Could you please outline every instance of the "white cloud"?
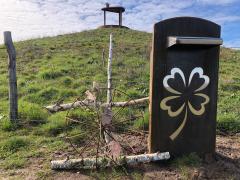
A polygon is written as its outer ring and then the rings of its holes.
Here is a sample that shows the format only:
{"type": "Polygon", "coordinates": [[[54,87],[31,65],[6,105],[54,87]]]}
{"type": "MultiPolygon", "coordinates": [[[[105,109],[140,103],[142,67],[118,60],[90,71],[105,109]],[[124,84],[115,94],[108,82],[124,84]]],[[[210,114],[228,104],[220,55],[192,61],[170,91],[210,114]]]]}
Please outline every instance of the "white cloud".
{"type": "Polygon", "coordinates": [[[230,22],[240,21],[240,16],[229,15],[219,14],[218,16],[218,14],[212,17],[209,17],[209,19],[213,20],[211,21],[215,21],[215,22],[220,24],[223,25],[230,22]]]}
{"type": "Polygon", "coordinates": [[[238,0],[197,0],[197,2],[208,5],[225,5],[233,3],[237,1],[238,0]]]}
{"type": "MultiPolygon", "coordinates": [[[[1,31],[12,30],[13,38],[15,40],[27,39],[35,37],[49,36],[72,32],[78,32],[83,30],[95,28],[103,24],[103,16],[101,9],[105,4],[106,0],[0,0],[0,27],[1,31]]],[[[126,11],[123,15],[123,24],[131,28],[151,32],[152,30],[153,24],[163,19],[178,16],[196,16],[212,20],[222,25],[226,25],[230,22],[240,22],[240,15],[230,13],[224,9],[224,6],[221,6],[221,14],[218,9],[208,8],[208,5],[228,5],[235,2],[235,0],[160,0],[131,0],[127,1],[115,0],[107,0],[111,4],[119,4],[126,7],[126,11]]],[[[118,15],[107,13],[107,23],[109,24],[118,23],[118,15]]],[[[2,36],[0,36],[0,42],[2,42],[2,36]]]]}
{"type": "Polygon", "coordinates": [[[101,24],[100,18],[101,14],[100,8],[102,5],[101,3],[93,1],[82,1],[82,3],[78,3],[75,1],[52,0],[38,1],[29,1],[11,0],[6,1],[0,1],[0,29],[3,31],[9,30],[12,31],[15,40],[26,39],[33,37],[49,36],[58,34],[71,32],[80,31],[85,29],[94,28],[101,24]],[[96,18],[89,18],[89,16],[93,16],[96,18]],[[84,17],[88,20],[84,20],[83,16],[84,17]],[[93,6],[95,8],[90,8],[93,6]]]}

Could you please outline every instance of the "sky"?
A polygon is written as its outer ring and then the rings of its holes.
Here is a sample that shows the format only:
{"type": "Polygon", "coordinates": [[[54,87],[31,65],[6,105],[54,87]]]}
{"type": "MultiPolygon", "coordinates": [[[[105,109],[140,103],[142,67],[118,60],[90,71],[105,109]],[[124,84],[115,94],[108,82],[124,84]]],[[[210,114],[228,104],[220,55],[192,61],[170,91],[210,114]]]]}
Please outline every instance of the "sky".
{"type": "MultiPolygon", "coordinates": [[[[154,24],[162,20],[173,17],[182,16],[191,16],[203,18],[210,20],[222,26],[222,37],[224,41],[224,46],[229,47],[240,47],[240,0],[127,0],[123,1],[119,0],[40,0],[0,0],[0,43],[3,43],[3,36],[1,35],[3,31],[11,31],[14,41],[50,36],[75,32],[91,29],[95,29],[103,24],[103,13],[100,9],[105,6],[106,1],[110,3],[110,5],[119,5],[124,6],[126,10],[123,15],[123,25],[127,26],[132,29],[143,31],[152,32],[154,24]]],[[[118,14],[107,14],[107,24],[118,24],[118,14]]]]}

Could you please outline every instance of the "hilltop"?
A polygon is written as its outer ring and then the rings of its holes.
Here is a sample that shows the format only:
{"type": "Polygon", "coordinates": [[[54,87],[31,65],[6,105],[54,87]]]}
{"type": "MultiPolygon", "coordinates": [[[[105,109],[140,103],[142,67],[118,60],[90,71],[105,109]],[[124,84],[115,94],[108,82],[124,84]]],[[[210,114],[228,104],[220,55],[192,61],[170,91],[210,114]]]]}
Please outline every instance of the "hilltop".
{"type": "MultiPolygon", "coordinates": [[[[21,126],[16,128],[10,124],[7,117],[8,113],[8,90],[7,67],[7,57],[5,48],[1,45],[0,50],[0,115],[5,117],[1,119],[0,142],[0,176],[13,176],[19,178],[34,174],[34,178],[46,178],[51,176],[52,172],[49,168],[49,162],[53,154],[67,148],[66,142],[61,139],[63,130],[66,130],[65,118],[66,113],[49,114],[43,107],[54,103],[60,99],[65,102],[73,102],[77,97],[81,98],[85,97],[84,92],[92,87],[92,82],[96,80],[102,87],[106,87],[107,73],[106,69],[107,65],[109,38],[109,34],[113,31],[113,86],[118,89],[126,93],[126,95],[120,96],[116,96],[116,100],[128,100],[129,97],[134,98],[139,98],[148,96],[149,92],[149,62],[151,47],[151,33],[136,31],[128,29],[97,29],[95,30],[85,31],[78,33],[25,41],[15,43],[17,54],[17,68],[19,99],[19,110],[21,126]],[[103,49],[105,53],[104,62],[102,58],[103,49]],[[22,169],[25,173],[19,173],[22,169]]],[[[240,59],[240,51],[223,48],[221,48],[220,65],[219,93],[218,108],[218,121],[217,128],[219,134],[229,135],[233,135],[240,132],[240,59]]],[[[76,112],[76,114],[87,119],[91,118],[91,114],[84,112],[76,112]]],[[[199,161],[197,157],[193,156],[190,163],[197,166],[199,161]]],[[[66,129],[71,132],[77,130],[86,131],[80,127],[66,129]]],[[[138,177],[142,177],[141,171],[132,173],[138,177]]],[[[148,116],[147,107],[144,111],[147,120],[148,116]]],[[[97,177],[100,175],[92,173],[97,177]]],[[[80,137],[81,140],[87,137],[80,137]]],[[[239,138],[235,141],[239,143],[239,138]]],[[[114,172],[118,175],[119,172],[114,172]]]]}

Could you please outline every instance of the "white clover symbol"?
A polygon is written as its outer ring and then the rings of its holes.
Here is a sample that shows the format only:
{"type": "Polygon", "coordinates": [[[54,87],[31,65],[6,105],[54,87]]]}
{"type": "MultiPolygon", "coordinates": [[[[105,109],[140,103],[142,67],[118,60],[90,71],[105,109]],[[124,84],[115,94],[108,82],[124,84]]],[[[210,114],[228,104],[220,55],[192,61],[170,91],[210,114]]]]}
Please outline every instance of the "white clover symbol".
{"type": "Polygon", "coordinates": [[[166,110],[167,110],[169,116],[171,117],[175,117],[179,115],[184,111],[185,111],[184,119],[183,120],[179,127],[170,135],[171,140],[175,140],[176,136],[177,137],[184,127],[186,123],[188,115],[188,109],[193,114],[198,116],[202,115],[205,111],[205,106],[209,101],[209,97],[205,94],[199,92],[201,91],[207,87],[210,81],[208,76],[204,75],[203,74],[203,69],[200,67],[195,67],[191,72],[189,77],[188,84],[187,83],[184,74],[181,69],[177,68],[175,68],[171,69],[171,73],[170,75],[166,75],[163,80],[163,85],[165,89],[174,95],[166,97],[161,101],[160,105],[161,109],[166,110]],[[200,103],[198,100],[198,102],[200,106],[200,109],[196,109],[191,101],[192,96],[187,96],[184,101],[181,99],[184,95],[186,96],[186,94],[184,94],[184,90],[188,88],[194,83],[193,78],[193,77],[198,74],[199,75],[199,79],[204,82],[200,84],[198,82],[197,87],[197,88],[192,90],[191,94],[195,97],[200,97],[204,99],[204,101],[200,103]],[[177,90],[170,86],[168,81],[171,79],[176,83],[178,84],[181,82],[177,82],[175,75],[179,74],[181,78],[183,83],[183,87],[178,90],[177,88],[177,90]],[[180,104],[178,108],[177,107],[175,111],[173,109],[172,111],[172,106],[166,104],[173,99],[175,104],[180,104]]]}

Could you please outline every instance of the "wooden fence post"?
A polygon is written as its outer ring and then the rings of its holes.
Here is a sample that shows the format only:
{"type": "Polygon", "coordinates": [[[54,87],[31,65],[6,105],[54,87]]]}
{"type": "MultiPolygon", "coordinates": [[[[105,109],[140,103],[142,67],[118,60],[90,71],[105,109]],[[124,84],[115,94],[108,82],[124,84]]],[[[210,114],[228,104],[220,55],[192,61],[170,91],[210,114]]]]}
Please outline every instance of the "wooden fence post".
{"type": "Polygon", "coordinates": [[[16,51],[12,41],[11,32],[7,31],[5,32],[4,33],[4,43],[6,47],[8,55],[8,64],[9,82],[9,117],[12,122],[16,122],[18,118],[18,99],[17,86],[16,67],[16,51]]]}
{"type": "MultiPolygon", "coordinates": [[[[110,122],[107,122],[111,124],[112,122],[112,113],[111,109],[112,109],[111,105],[112,101],[112,50],[113,46],[112,41],[112,33],[110,34],[109,51],[109,56],[108,60],[107,75],[108,75],[107,80],[107,104],[109,105],[105,110],[104,108],[104,112],[109,119],[110,117],[110,122]]],[[[106,143],[109,143],[111,140],[110,133],[107,129],[106,132],[104,134],[106,143]]]]}
{"type": "Polygon", "coordinates": [[[112,50],[113,46],[112,41],[113,36],[111,32],[110,36],[109,49],[108,67],[107,72],[108,76],[107,81],[108,79],[108,83],[107,96],[107,103],[111,103],[112,101],[112,50]]]}
{"type": "Polygon", "coordinates": [[[102,52],[102,65],[104,68],[105,64],[105,49],[103,49],[102,52]]]}

